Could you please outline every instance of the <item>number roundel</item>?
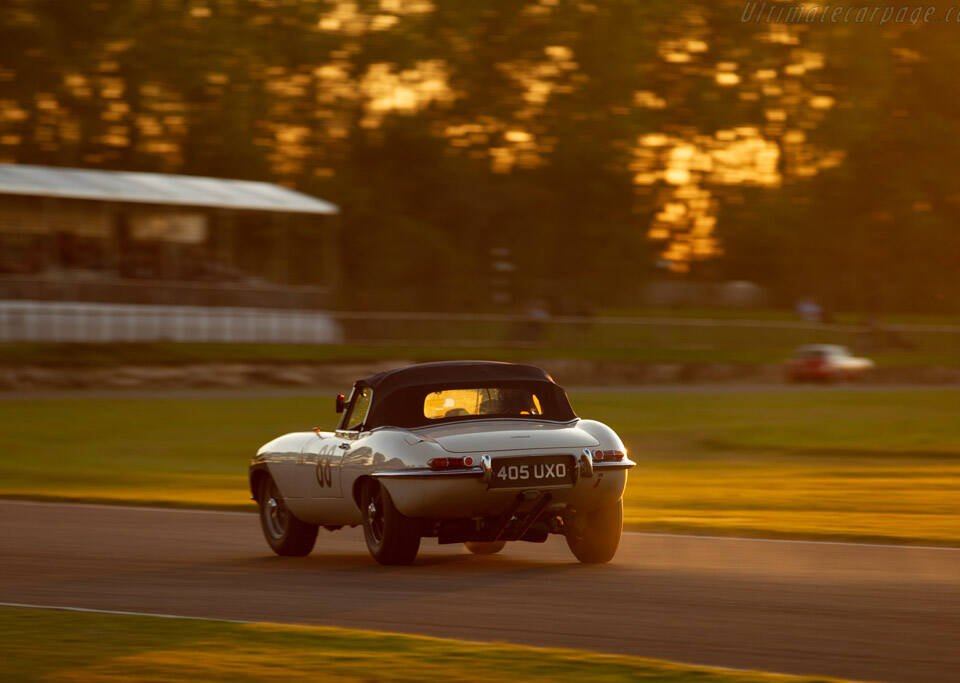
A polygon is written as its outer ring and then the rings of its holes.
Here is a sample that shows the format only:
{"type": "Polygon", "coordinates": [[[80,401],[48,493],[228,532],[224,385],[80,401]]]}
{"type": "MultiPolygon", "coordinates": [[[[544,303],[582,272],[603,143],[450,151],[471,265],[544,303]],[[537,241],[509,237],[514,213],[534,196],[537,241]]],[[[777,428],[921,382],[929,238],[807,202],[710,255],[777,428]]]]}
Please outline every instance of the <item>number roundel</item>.
{"type": "Polygon", "coordinates": [[[332,469],[330,461],[326,458],[321,458],[318,462],[316,470],[316,475],[318,483],[320,487],[328,487],[332,486],[332,469]]]}

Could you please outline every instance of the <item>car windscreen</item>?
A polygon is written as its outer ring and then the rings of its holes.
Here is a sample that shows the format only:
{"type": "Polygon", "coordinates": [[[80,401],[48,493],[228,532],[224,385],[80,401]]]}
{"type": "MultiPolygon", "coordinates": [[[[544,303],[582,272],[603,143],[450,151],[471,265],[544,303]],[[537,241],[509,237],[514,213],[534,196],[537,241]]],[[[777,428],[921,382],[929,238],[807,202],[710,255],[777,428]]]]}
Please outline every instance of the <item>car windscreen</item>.
{"type": "Polygon", "coordinates": [[[352,393],[346,409],[339,425],[339,429],[354,431],[360,429],[365,422],[370,407],[372,395],[372,391],[370,387],[356,387],[352,393]]]}
{"type": "Polygon", "coordinates": [[[416,386],[396,390],[384,396],[376,396],[366,427],[389,425],[408,428],[464,420],[491,418],[543,419],[559,421],[568,421],[576,417],[562,388],[552,383],[543,381],[520,381],[514,382],[453,383],[442,385],[416,386]]]}

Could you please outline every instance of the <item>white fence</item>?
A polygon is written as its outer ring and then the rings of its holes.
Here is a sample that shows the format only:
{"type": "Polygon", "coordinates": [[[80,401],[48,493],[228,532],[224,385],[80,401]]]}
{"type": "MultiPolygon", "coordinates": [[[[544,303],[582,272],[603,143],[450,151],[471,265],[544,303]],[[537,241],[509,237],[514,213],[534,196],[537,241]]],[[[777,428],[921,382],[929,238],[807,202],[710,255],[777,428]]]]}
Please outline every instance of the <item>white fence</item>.
{"type": "Polygon", "coordinates": [[[777,358],[802,343],[837,343],[850,345],[862,351],[911,350],[953,355],[960,353],[960,326],[931,324],[869,326],[849,324],[823,324],[792,320],[678,318],[662,317],[552,316],[538,319],[520,314],[497,314],[414,312],[357,312],[245,307],[183,306],[38,301],[34,300],[0,300],[0,342],[231,342],[333,344],[342,343],[405,346],[505,348],[626,349],[661,357],[664,349],[697,360],[697,353],[716,358],[719,351],[730,359],[751,359],[758,350],[767,349],[769,358],[777,358]]]}
{"type": "Polygon", "coordinates": [[[19,301],[0,301],[0,342],[150,342],[157,341],[204,342],[324,343],[340,343],[343,338],[341,326],[326,312],[280,309],[87,303],[19,301]]]}

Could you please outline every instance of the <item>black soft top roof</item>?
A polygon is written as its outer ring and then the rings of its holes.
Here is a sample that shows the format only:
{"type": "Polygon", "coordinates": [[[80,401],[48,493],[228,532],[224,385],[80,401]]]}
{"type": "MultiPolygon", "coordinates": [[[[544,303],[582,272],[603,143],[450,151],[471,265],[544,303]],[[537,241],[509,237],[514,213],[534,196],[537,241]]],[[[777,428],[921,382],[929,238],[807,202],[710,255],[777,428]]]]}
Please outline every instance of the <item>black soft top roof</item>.
{"type": "Polygon", "coordinates": [[[490,361],[448,361],[424,363],[378,373],[359,380],[358,385],[371,387],[374,391],[383,390],[392,391],[400,388],[441,383],[450,383],[496,381],[543,381],[554,383],[552,377],[543,370],[534,366],[490,361]]]}
{"type": "MultiPolygon", "coordinates": [[[[436,423],[424,416],[424,397],[430,392],[453,387],[514,386],[529,389],[539,397],[543,413],[529,418],[568,421],[576,417],[564,392],[544,370],[533,366],[489,361],[451,361],[419,364],[379,373],[357,381],[358,387],[370,387],[373,391],[373,400],[365,421],[365,428],[389,425],[410,428],[436,423]]],[[[450,419],[470,419],[465,416],[450,419]]]]}

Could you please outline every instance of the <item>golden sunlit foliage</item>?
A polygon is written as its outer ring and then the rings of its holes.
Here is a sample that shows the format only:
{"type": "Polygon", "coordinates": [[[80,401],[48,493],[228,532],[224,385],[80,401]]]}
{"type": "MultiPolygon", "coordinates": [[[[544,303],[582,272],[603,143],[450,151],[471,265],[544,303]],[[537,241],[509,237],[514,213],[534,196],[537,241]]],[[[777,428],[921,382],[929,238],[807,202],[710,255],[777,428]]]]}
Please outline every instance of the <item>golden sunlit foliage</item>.
{"type": "Polygon", "coordinates": [[[556,264],[578,263],[573,279],[585,297],[629,298],[636,280],[657,275],[653,263],[678,274],[692,270],[773,284],[789,298],[821,287],[820,297],[859,307],[893,295],[874,292],[870,272],[879,267],[897,270],[896,255],[916,246],[938,273],[951,270],[924,231],[944,230],[960,190],[942,176],[920,186],[917,172],[899,189],[863,196],[885,167],[887,181],[902,169],[943,168],[943,164],[896,163],[894,147],[904,160],[949,153],[951,105],[929,52],[949,61],[951,41],[924,41],[920,27],[741,21],[742,3],[665,0],[599,3],[534,0],[474,5],[448,0],[109,0],[62,3],[10,0],[0,11],[0,161],[268,178],[340,201],[352,222],[347,247],[366,250],[383,265],[351,304],[382,300],[454,305],[487,266],[475,254],[508,245],[521,257],[518,291],[542,290],[556,278],[556,264]],[[823,255],[790,243],[799,228],[783,228],[784,214],[806,226],[878,216],[927,227],[913,231],[909,242],[858,262],[852,252],[865,240],[845,227],[846,245],[831,255],[837,267],[826,282],[814,269],[823,255]],[[414,269],[420,252],[443,267],[444,301],[429,296],[430,285],[414,269]],[[587,233],[595,247],[586,253],[576,246],[587,233]],[[602,285],[585,274],[601,270],[608,274],[602,285]],[[929,126],[907,125],[916,115],[928,118],[929,126]]]}

